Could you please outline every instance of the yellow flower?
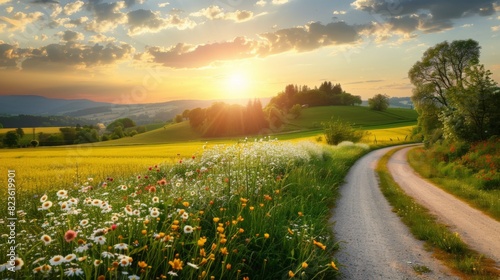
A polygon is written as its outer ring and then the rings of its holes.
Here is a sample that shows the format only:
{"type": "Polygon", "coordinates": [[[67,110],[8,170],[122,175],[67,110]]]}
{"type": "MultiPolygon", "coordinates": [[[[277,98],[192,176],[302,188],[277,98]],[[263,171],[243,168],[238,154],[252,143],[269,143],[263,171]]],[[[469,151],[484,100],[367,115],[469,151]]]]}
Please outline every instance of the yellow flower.
{"type": "Polygon", "coordinates": [[[184,205],[182,206],[189,207],[190,203],[186,201],[182,203],[184,205]]]}
{"type": "Polygon", "coordinates": [[[222,226],[218,226],[217,229],[217,230],[219,233],[223,233],[224,232],[224,228],[222,226]]]}
{"type": "Polygon", "coordinates": [[[288,273],[289,277],[292,278],[296,275],[294,274],[293,271],[290,270],[288,273]]]}
{"type": "Polygon", "coordinates": [[[169,261],[170,266],[171,264],[172,269],[177,270],[182,270],[183,266],[183,262],[180,259],[176,258],[172,261],[169,261]]]}
{"type": "Polygon", "coordinates": [[[240,198],[240,202],[244,203],[245,205],[248,201],[248,199],[242,198],[240,198]]]}
{"type": "Polygon", "coordinates": [[[299,211],[298,214],[299,216],[303,216],[303,213],[299,211]]]}
{"type": "Polygon", "coordinates": [[[207,240],[205,237],[201,237],[198,241],[197,243],[199,247],[203,247],[207,240]]]}
{"type": "Polygon", "coordinates": [[[227,270],[231,270],[232,267],[231,264],[227,264],[226,267],[227,270]]]}
{"type": "Polygon", "coordinates": [[[221,218],[215,217],[214,216],[213,221],[216,223],[218,223],[220,219],[221,218]]]}
{"type": "Polygon", "coordinates": [[[148,266],[146,262],[142,261],[139,261],[138,264],[139,267],[144,269],[145,268],[148,266]]]}
{"type": "Polygon", "coordinates": [[[220,249],[221,254],[226,255],[228,255],[229,254],[227,248],[228,247],[224,247],[220,249]]]}
{"type": "Polygon", "coordinates": [[[308,266],[307,262],[303,262],[302,264],[302,268],[304,269],[308,267],[308,266]]]}
{"type": "Polygon", "coordinates": [[[289,228],[288,227],[288,232],[290,235],[294,235],[294,232],[289,228]]]}
{"type": "Polygon", "coordinates": [[[313,244],[322,249],[323,250],[327,249],[325,248],[327,247],[320,242],[316,242],[318,241],[313,240],[313,244]]]}
{"type": "Polygon", "coordinates": [[[256,208],[253,206],[249,207],[250,210],[252,211],[256,208]]]}
{"type": "Polygon", "coordinates": [[[268,239],[270,235],[268,233],[264,233],[264,238],[267,239],[268,239]]]}
{"type": "Polygon", "coordinates": [[[334,270],[338,270],[338,269],[335,263],[334,262],[333,260],[330,264],[334,270]]]}

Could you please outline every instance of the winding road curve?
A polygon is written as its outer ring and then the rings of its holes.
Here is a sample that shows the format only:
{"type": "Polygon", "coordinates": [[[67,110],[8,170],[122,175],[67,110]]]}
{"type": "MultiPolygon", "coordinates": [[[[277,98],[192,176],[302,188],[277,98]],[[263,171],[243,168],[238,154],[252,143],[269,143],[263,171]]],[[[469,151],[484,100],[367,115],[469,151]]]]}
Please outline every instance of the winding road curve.
{"type": "Polygon", "coordinates": [[[332,222],[335,222],[334,228],[337,238],[341,243],[339,252],[335,255],[341,264],[340,271],[344,279],[459,279],[450,274],[448,269],[432,258],[431,253],[423,250],[423,242],[414,239],[408,229],[392,211],[390,206],[380,191],[375,171],[376,164],[381,157],[393,147],[370,152],[359,160],[350,170],[346,178],[346,182],[340,189],[341,196],[335,209],[333,209],[332,222]],[[432,272],[419,275],[414,271],[413,266],[427,266],[432,272]]]}

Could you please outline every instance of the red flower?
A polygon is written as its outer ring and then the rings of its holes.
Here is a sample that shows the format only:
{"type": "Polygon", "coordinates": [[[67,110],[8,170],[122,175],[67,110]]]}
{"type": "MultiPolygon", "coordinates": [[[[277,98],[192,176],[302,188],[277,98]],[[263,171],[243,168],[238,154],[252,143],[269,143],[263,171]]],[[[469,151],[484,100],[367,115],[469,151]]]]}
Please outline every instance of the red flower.
{"type": "Polygon", "coordinates": [[[74,240],[77,236],[77,232],[76,232],[72,230],[69,230],[65,233],[64,238],[67,241],[65,242],[70,242],[74,240]]]}

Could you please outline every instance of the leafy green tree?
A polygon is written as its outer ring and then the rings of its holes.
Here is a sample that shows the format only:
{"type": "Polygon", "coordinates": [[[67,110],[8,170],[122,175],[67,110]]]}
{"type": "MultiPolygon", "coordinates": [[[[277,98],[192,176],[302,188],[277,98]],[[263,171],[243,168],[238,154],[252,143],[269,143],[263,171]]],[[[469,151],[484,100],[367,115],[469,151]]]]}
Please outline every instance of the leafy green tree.
{"type": "Polygon", "coordinates": [[[3,144],[8,147],[15,147],[19,145],[19,136],[16,131],[8,131],[5,135],[4,139],[3,140],[3,144]]]}
{"type": "Polygon", "coordinates": [[[35,148],[36,147],[39,145],[39,141],[35,140],[31,140],[30,145],[35,148]]]}
{"type": "Polygon", "coordinates": [[[72,127],[64,127],[59,129],[61,131],[63,140],[64,140],[64,144],[71,145],[69,144],[74,144],[77,138],[76,132],[77,133],[76,129],[72,127]]]}
{"type": "Polygon", "coordinates": [[[372,110],[381,111],[385,111],[389,106],[389,96],[388,96],[384,94],[377,94],[371,98],[368,99],[368,102],[369,106],[372,110]]]}
{"type": "Polygon", "coordinates": [[[184,118],[183,117],[181,114],[177,114],[174,119],[174,120],[175,123],[179,123],[183,121],[184,118]]]}
{"type": "Polygon", "coordinates": [[[300,104],[296,104],[293,106],[292,107],[289,112],[296,118],[297,118],[301,115],[302,111],[302,106],[300,104]]]}
{"type": "Polygon", "coordinates": [[[128,118],[120,118],[122,119],[118,119],[109,124],[106,128],[109,131],[114,131],[115,127],[120,126],[124,129],[134,127],[136,126],[136,124],[132,119],[128,118]]]}
{"type": "Polygon", "coordinates": [[[415,87],[413,91],[412,100],[419,115],[418,122],[419,129],[424,136],[425,141],[429,141],[431,136],[436,134],[435,130],[439,130],[443,128],[443,123],[439,119],[439,113],[446,110],[454,110],[453,101],[449,98],[459,89],[463,89],[463,82],[467,75],[466,69],[478,64],[479,63],[480,47],[477,41],[470,40],[459,40],[449,43],[445,41],[434,46],[425,51],[421,60],[415,63],[409,71],[408,75],[412,83],[415,87]]]}

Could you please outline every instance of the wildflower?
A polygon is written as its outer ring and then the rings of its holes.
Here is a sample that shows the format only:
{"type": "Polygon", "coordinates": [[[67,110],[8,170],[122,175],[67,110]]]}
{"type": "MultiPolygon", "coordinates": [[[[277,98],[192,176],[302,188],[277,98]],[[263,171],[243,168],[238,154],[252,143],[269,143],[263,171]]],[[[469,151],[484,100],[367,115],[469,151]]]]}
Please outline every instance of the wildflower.
{"type": "Polygon", "coordinates": [[[79,257],[78,260],[79,262],[83,262],[83,261],[87,260],[88,257],[86,256],[82,256],[84,257],[79,257]]]}
{"type": "Polygon", "coordinates": [[[308,266],[307,262],[303,262],[302,264],[302,268],[304,269],[308,267],[308,266]]]}
{"type": "Polygon", "coordinates": [[[267,233],[265,233],[264,236],[265,239],[268,239],[270,235],[267,233]]]}
{"type": "Polygon", "coordinates": [[[124,243],[121,243],[114,245],[114,248],[118,250],[126,250],[128,249],[128,245],[124,243]]]}
{"type": "Polygon", "coordinates": [[[46,201],[47,201],[48,197],[45,193],[40,199],[40,202],[43,203],[46,201]]]}
{"type": "Polygon", "coordinates": [[[178,276],[178,274],[172,271],[169,271],[168,274],[172,276],[178,276]]]}
{"type": "Polygon", "coordinates": [[[97,267],[102,263],[102,261],[97,259],[95,260],[94,261],[94,266],[97,267]]]}
{"type": "Polygon", "coordinates": [[[73,276],[77,275],[75,276],[83,275],[83,270],[80,268],[67,268],[66,270],[65,268],[64,274],[67,276],[73,276]]]}
{"type": "Polygon", "coordinates": [[[45,201],[42,205],[42,210],[46,210],[50,208],[53,204],[51,201],[45,201]]]}
{"type": "Polygon", "coordinates": [[[45,264],[45,265],[40,266],[33,269],[33,273],[37,273],[40,272],[45,274],[46,273],[50,272],[52,268],[50,265],[45,264]]]}
{"type": "Polygon", "coordinates": [[[100,245],[104,245],[106,241],[106,238],[103,236],[98,236],[94,238],[94,242],[100,245]]]}
{"type": "Polygon", "coordinates": [[[160,214],[159,210],[155,207],[153,207],[150,212],[150,215],[153,217],[158,217],[160,214]]]}
{"type": "Polygon", "coordinates": [[[146,262],[142,261],[139,261],[138,264],[139,267],[144,269],[145,268],[148,266],[146,262]]]}
{"type": "Polygon", "coordinates": [[[102,203],[102,201],[98,199],[93,199],[91,203],[93,206],[99,206],[99,208],[102,203]]]}
{"type": "Polygon", "coordinates": [[[221,254],[226,255],[230,254],[229,253],[227,249],[227,247],[224,247],[220,249],[221,254]]]}
{"type": "Polygon", "coordinates": [[[187,212],[183,212],[181,215],[181,218],[185,220],[187,220],[189,218],[189,214],[187,212]]]}
{"type": "Polygon", "coordinates": [[[76,248],[75,250],[77,253],[81,253],[87,251],[89,249],[90,245],[89,244],[86,244],[82,245],[76,248]]]}
{"type": "Polygon", "coordinates": [[[129,188],[125,185],[121,185],[118,187],[119,189],[124,191],[128,189],[129,188]]]}
{"type": "Polygon", "coordinates": [[[184,233],[192,233],[193,231],[193,227],[189,225],[186,225],[184,228],[184,233]]]}
{"type": "Polygon", "coordinates": [[[291,279],[292,278],[296,275],[293,273],[294,272],[290,270],[288,273],[288,275],[291,279]]]}
{"type": "Polygon", "coordinates": [[[59,200],[64,199],[68,198],[67,197],[67,191],[65,190],[59,190],[56,194],[59,200]]]}
{"type": "Polygon", "coordinates": [[[174,270],[182,270],[183,266],[183,263],[180,259],[176,258],[175,257],[173,261],[169,261],[170,267],[171,265],[174,270]]]}
{"type": "Polygon", "coordinates": [[[184,205],[182,206],[189,207],[190,203],[186,201],[185,201],[181,203],[184,205]]]}
{"type": "Polygon", "coordinates": [[[131,275],[127,277],[129,278],[127,279],[132,280],[140,280],[140,277],[136,275],[131,275]]]}
{"type": "Polygon", "coordinates": [[[187,266],[188,265],[196,269],[199,269],[199,266],[194,264],[190,262],[187,262],[187,266]]]}
{"type": "Polygon", "coordinates": [[[52,240],[50,236],[45,234],[43,235],[42,235],[41,239],[44,243],[44,245],[46,245],[50,244],[52,240]]]}
{"type": "Polygon", "coordinates": [[[64,257],[60,255],[55,255],[57,256],[52,257],[49,261],[51,265],[56,266],[62,264],[64,260],[64,257]]]}
{"type": "Polygon", "coordinates": [[[156,197],[156,196],[152,198],[152,202],[155,203],[159,203],[159,201],[160,201],[158,197],[156,197]]]}
{"type": "Polygon", "coordinates": [[[21,269],[24,264],[24,262],[21,258],[17,257],[14,259],[13,270],[16,271],[17,271],[21,269]]]}
{"type": "Polygon", "coordinates": [[[214,216],[213,221],[216,223],[218,223],[220,219],[221,218],[215,217],[214,216]]]}
{"type": "Polygon", "coordinates": [[[72,230],[69,230],[65,233],[64,238],[66,242],[70,242],[74,240],[76,238],[77,234],[78,233],[72,230]]]}
{"type": "Polygon", "coordinates": [[[199,247],[203,247],[207,240],[207,238],[205,237],[201,237],[198,241],[197,243],[199,247]]]}
{"type": "Polygon", "coordinates": [[[231,264],[227,264],[226,267],[227,270],[231,270],[232,267],[231,264]]]}
{"type": "Polygon", "coordinates": [[[289,234],[292,235],[294,235],[294,232],[289,228],[287,229],[289,234]]]}
{"type": "Polygon", "coordinates": [[[128,257],[124,257],[120,259],[120,265],[123,267],[130,265],[130,261],[128,257]]]}
{"type": "Polygon", "coordinates": [[[118,225],[114,224],[111,226],[111,230],[114,230],[112,231],[116,230],[117,226],[118,225]]]}
{"type": "Polygon", "coordinates": [[[313,244],[322,249],[323,250],[327,249],[325,248],[327,247],[320,242],[316,242],[318,241],[313,240],[313,244]]]}
{"type": "MultiPolygon", "coordinates": [[[[104,250],[101,254],[103,258],[114,258],[114,255],[112,253],[105,251],[104,250]]],[[[122,243],[120,244],[124,244],[126,249],[127,248],[129,248],[126,245],[127,244],[122,243]]],[[[119,245],[118,243],[116,246],[115,244],[115,250],[118,244],[119,245]]]]}
{"type": "Polygon", "coordinates": [[[335,263],[334,262],[333,260],[330,264],[334,270],[338,270],[338,269],[335,263]]]}
{"type": "Polygon", "coordinates": [[[84,227],[84,226],[88,225],[89,221],[86,219],[80,221],[80,226],[84,227]]]}
{"type": "Polygon", "coordinates": [[[65,255],[64,262],[70,262],[75,259],[76,259],[77,256],[74,254],[68,254],[66,257],[65,255]]]}

